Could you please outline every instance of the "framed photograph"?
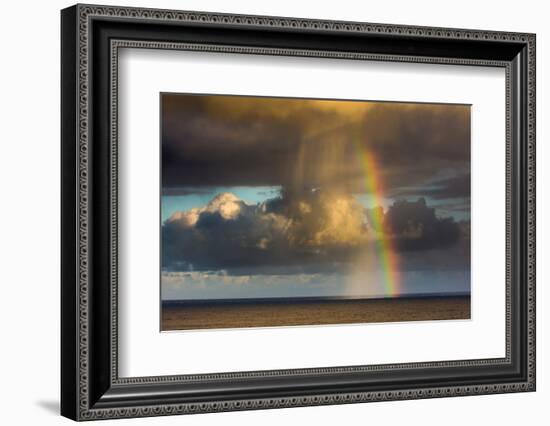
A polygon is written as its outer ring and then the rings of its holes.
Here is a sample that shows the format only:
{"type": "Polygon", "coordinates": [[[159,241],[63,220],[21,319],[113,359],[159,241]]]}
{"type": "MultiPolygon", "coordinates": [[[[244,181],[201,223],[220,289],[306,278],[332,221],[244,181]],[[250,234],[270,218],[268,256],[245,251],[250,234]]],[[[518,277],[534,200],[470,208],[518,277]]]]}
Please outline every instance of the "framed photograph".
{"type": "Polygon", "coordinates": [[[502,32],[84,5],[77,5],[61,11],[62,83],[62,343],[61,412],[73,420],[86,420],[530,391],[535,391],[535,35],[502,32]]]}

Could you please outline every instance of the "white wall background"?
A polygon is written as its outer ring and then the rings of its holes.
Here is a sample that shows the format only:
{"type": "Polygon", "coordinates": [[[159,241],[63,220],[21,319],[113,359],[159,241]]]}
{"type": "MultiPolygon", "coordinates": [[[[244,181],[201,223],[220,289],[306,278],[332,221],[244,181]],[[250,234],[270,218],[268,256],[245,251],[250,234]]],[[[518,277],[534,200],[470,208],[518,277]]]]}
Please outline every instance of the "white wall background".
{"type": "MultiPolygon", "coordinates": [[[[33,1],[11,2],[2,5],[0,83],[0,260],[0,395],[2,424],[69,424],[68,420],[58,416],[59,392],[59,137],[59,10],[73,3],[54,0],[46,2],[33,1]]],[[[550,168],[544,164],[550,159],[550,149],[546,143],[550,129],[546,118],[550,113],[548,77],[550,73],[550,34],[544,2],[535,0],[513,1],[474,1],[448,2],[421,0],[384,2],[279,0],[275,1],[217,0],[107,1],[101,3],[137,6],[389,23],[533,32],[537,33],[538,173],[537,179],[538,253],[538,391],[534,393],[348,405],[146,419],[118,420],[119,424],[132,424],[245,425],[296,424],[311,422],[318,424],[361,424],[460,425],[491,423],[500,425],[545,424],[549,416],[547,406],[550,399],[550,314],[550,295],[546,286],[550,277],[550,230],[544,218],[550,217],[550,199],[547,187],[550,183],[550,168]]]]}

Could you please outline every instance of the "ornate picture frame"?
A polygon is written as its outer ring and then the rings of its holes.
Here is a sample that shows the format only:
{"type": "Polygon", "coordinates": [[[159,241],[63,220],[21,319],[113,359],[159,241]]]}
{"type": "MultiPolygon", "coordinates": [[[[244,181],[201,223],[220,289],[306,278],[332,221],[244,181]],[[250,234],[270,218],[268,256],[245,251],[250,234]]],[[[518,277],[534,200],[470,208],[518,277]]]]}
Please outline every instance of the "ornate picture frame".
{"type": "Polygon", "coordinates": [[[62,182],[61,385],[61,414],[74,420],[86,420],[336,404],[531,391],[535,390],[535,34],[316,20],[87,5],[77,5],[61,11],[62,87],[62,110],[61,135],[62,182]],[[506,256],[506,350],[503,358],[365,365],[141,377],[119,377],[118,333],[118,207],[119,196],[117,163],[118,53],[121,48],[180,50],[358,60],[499,67],[506,72],[506,256]]]}

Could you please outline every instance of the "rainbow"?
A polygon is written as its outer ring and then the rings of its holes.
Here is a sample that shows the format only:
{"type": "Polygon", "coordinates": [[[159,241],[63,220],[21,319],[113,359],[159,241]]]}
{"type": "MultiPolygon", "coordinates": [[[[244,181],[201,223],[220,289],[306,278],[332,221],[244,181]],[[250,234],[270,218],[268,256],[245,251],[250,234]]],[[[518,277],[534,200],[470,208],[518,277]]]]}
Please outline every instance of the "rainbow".
{"type": "Polygon", "coordinates": [[[371,217],[371,226],[378,234],[376,240],[376,248],[379,260],[383,273],[383,282],[384,292],[386,296],[394,297],[400,293],[399,260],[391,237],[384,220],[383,203],[384,189],[380,171],[375,156],[360,145],[358,145],[360,161],[365,174],[366,191],[373,197],[375,206],[380,206],[380,208],[375,208],[371,217]]]}

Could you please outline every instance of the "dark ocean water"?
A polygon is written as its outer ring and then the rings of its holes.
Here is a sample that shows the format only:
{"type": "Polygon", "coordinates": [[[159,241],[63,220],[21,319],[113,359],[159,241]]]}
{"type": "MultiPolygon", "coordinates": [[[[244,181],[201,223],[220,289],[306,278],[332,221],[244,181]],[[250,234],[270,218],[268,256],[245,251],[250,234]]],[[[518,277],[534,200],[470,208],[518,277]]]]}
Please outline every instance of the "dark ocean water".
{"type": "Polygon", "coordinates": [[[375,299],[332,297],[298,298],[266,298],[164,301],[162,305],[162,323],[161,327],[162,331],[175,330],[284,326],[301,325],[313,325],[392,322],[434,320],[470,319],[470,296],[462,294],[448,295],[429,294],[375,299]]]}

